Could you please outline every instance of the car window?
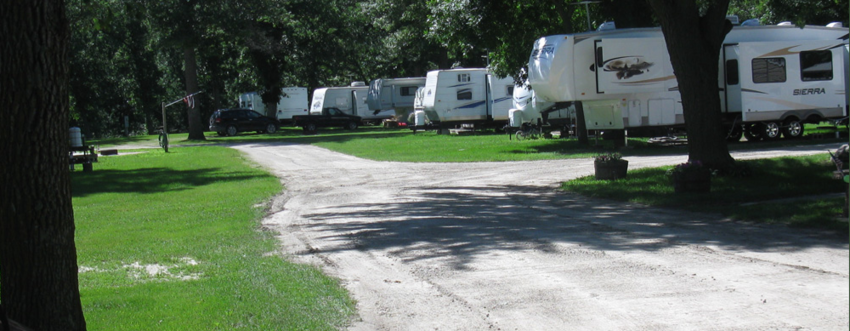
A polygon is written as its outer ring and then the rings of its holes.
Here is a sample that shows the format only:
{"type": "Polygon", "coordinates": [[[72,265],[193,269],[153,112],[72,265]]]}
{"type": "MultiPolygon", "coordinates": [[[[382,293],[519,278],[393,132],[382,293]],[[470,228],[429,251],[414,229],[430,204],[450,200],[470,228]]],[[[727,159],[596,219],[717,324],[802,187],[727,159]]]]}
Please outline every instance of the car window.
{"type": "Polygon", "coordinates": [[[255,111],[250,110],[245,112],[247,112],[247,117],[250,118],[258,118],[262,116],[263,115],[261,115],[255,111]]]}
{"type": "Polygon", "coordinates": [[[341,115],[339,110],[336,108],[329,108],[329,114],[333,116],[337,116],[341,115]]]}

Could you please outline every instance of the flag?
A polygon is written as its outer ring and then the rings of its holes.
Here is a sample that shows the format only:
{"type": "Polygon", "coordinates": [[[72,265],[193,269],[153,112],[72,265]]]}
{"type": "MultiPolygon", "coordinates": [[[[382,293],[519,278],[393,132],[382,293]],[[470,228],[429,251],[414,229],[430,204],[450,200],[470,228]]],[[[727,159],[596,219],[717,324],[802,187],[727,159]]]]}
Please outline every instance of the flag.
{"type": "Polygon", "coordinates": [[[184,103],[186,103],[189,108],[194,109],[194,104],[195,106],[194,99],[194,93],[183,98],[184,103]]]}

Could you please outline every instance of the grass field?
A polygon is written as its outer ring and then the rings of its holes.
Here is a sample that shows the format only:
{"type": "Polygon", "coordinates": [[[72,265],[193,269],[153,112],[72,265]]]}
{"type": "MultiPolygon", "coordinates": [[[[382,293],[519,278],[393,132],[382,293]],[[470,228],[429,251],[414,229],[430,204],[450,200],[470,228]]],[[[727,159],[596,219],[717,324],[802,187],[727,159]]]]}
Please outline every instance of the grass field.
{"type": "Polygon", "coordinates": [[[72,172],[72,185],[80,275],[81,295],[89,330],[220,330],[241,329],[264,330],[334,330],[346,324],[354,310],[352,300],[336,280],[326,277],[316,268],[294,264],[275,254],[277,243],[271,232],[262,231],[259,221],[266,211],[265,203],[282,189],[279,180],[242,158],[236,150],[219,147],[186,147],[172,150],[168,155],[158,149],[139,154],[100,158],[93,172],[72,172]]]}
{"type": "Polygon", "coordinates": [[[739,220],[787,224],[793,226],[839,230],[844,233],[848,233],[848,224],[845,218],[839,221],[844,201],[843,195],[838,196],[848,185],[842,181],[832,179],[832,172],[835,168],[827,153],[813,156],[737,161],[749,166],[753,174],[748,177],[713,177],[711,185],[711,192],[706,194],[694,193],[674,193],[670,178],[665,174],[670,167],[630,170],[626,179],[614,180],[596,180],[592,175],[564,183],[562,187],[566,190],[594,197],[639,203],[652,206],[669,207],[700,212],[718,213],[739,220]],[[832,192],[834,197],[823,197],[832,192]]]}

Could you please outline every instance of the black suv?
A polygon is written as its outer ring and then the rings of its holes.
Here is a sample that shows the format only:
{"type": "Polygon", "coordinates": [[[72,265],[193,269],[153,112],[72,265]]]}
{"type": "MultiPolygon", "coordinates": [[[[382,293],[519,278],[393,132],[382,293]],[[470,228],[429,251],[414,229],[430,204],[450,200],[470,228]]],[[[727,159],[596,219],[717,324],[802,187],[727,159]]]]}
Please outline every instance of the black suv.
{"type": "Polygon", "coordinates": [[[279,121],[275,119],[261,114],[251,109],[221,109],[216,111],[211,115],[209,129],[216,132],[221,136],[227,135],[233,136],[240,132],[253,131],[260,133],[275,133],[280,126],[279,121]]]}

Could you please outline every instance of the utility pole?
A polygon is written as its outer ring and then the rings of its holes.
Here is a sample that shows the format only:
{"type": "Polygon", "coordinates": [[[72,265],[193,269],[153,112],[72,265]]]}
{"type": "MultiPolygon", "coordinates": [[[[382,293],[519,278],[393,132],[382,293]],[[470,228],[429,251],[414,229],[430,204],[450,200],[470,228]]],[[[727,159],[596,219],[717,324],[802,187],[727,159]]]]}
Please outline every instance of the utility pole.
{"type": "Polygon", "coordinates": [[[589,4],[595,3],[599,3],[601,1],[582,1],[575,3],[571,3],[571,5],[579,5],[583,4],[585,5],[587,21],[588,29],[588,31],[592,31],[591,24],[591,22],[589,14],[589,4]]]}

